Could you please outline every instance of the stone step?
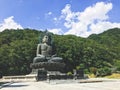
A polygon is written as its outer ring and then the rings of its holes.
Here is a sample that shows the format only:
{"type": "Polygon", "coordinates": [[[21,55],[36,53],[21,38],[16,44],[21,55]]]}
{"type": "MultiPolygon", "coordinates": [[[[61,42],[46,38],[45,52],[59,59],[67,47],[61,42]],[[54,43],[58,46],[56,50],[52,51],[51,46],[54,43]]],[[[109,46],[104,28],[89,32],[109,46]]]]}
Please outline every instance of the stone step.
{"type": "Polygon", "coordinates": [[[12,82],[21,81],[35,81],[36,79],[35,80],[36,74],[30,74],[28,75],[24,75],[12,76],[3,76],[3,77],[0,81],[7,81],[9,82],[14,81],[12,82]]]}

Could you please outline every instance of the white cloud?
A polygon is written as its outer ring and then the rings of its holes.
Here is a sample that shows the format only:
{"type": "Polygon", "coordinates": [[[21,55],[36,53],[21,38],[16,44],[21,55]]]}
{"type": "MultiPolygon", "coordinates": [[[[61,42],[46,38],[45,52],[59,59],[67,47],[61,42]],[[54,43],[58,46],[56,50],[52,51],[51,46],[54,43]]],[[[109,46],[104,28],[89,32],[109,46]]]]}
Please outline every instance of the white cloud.
{"type": "Polygon", "coordinates": [[[65,21],[64,26],[67,28],[71,28],[73,23],[74,23],[75,20],[77,20],[77,18],[80,14],[80,12],[73,12],[70,10],[71,6],[70,4],[67,4],[63,10],[61,12],[62,16],[61,14],[60,19],[64,18],[66,22],[65,21]]]}
{"type": "Polygon", "coordinates": [[[5,19],[4,19],[3,23],[0,24],[0,32],[4,31],[6,29],[23,29],[23,28],[20,24],[16,23],[13,19],[15,17],[11,16],[9,17],[5,19]]]}
{"type": "Polygon", "coordinates": [[[99,22],[95,24],[93,24],[95,23],[91,24],[90,28],[91,30],[90,34],[94,33],[98,34],[103,32],[108,29],[117,27],[120,28],[120,23],[113,23],[105,21],[101,22],[99,22]]]}
{"type": "Polygon", "coordinates": [[[48,12],[48,15],[51,15],[52,13],[53,12],[48,12]]]}
{"type": "Polygon", "coordinates": [[[45,17],[50,17],[48,16],[52,15],[52,12],[47,12],[46,14],[45,12],[45,17]]]}
{"type": "Polygon", "coordinates": [[[108,29],[116,27],[120,27],[120,23],[115,23],[109,22],[109,18],[108,13],[112,8],[112,3],[109,3],[99,2],[95,4],[95,5],[87,7],[83,12],[72,12],[71,9],[71,5],[67,4],[63,10],[61,10],[61,14],[62,14],[60,17],[60,18],[65,20],[64,25],[68,30],[65,34],[72,34],[83,37],[87,37],[91,34],[95,33],[97,34],[102,32],[108,29]]]}
{"type": "Polygon", "coordinates": [[[63,33],[63,31],[59,28],[57,29],[48,29],[48,31],[53,33],[56,34],[62,35],[63,33]]]}
{"type": "Polygon", "coordinates": [[[53,18],[54,21],[58,21],[57,20],[56,16],[55,18],[53,18]]]}

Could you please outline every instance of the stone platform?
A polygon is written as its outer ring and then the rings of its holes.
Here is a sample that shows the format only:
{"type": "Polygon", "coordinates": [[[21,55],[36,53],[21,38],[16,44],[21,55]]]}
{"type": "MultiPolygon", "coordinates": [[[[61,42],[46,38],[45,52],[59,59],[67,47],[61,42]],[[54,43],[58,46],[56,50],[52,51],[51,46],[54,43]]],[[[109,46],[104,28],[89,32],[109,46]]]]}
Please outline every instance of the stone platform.
{"type": "Polygon", "coordinates": [[[35,81],[36,79],[35,80],[36,74],[28,74],[30,75],[25,75],[11,76],[3,76],[2,80],[1,78],[0,81],[0,82],[4,81],[5,82],[19,82],[23,81],[21,82],[26,81],[35,81]]]}
{"type": "MultiPolygon", "coordinates": [[[[34,82],[19,82],[13,83],[10,85],[6,87],[3,87],[2,90],[120,90],[120,80],[116,80],[104,79],[89,79],[89,81],[102,80],[105,82],[101,82],[87,83],[78,83],[82,80],[55,80],[48,82],[49,81],[34,82]]],[[[86,81],[88,80],[87,78],[86,81]]]]}

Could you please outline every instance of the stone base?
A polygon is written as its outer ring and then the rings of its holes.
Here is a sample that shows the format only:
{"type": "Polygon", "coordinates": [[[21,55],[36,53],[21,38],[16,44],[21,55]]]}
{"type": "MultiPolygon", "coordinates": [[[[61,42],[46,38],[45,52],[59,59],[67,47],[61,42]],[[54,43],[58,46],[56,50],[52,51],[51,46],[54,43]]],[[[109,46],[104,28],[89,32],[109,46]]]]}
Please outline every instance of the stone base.
{"type": "Polygon", "coordinates": [[[33,69],[38,69],[43,68],[48,71],[58,71],[64,68],[65,64],[64,63],[56,62],[41,62],[37,63],[33,63],[29,66],[33,69]]]}

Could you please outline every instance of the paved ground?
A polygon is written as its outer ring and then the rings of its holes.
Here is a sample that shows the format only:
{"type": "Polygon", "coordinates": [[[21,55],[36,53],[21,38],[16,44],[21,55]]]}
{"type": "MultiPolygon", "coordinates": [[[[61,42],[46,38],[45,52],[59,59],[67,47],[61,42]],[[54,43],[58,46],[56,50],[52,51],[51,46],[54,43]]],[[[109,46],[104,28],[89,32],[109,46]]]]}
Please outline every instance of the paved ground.
{"type": "Polygon", "coordinates": [[[50,81],[46,81],[42,82],[44,81],[36,82],[20,82],[14,83],[9,86],[1,88],[3,89],[1,90],[120,90],[120,80],[111,80],[102,82],[90,83],[77,83],[80,81],[70,80],[65,81],[67,80],[54,80],[56,81],[52,81],[48,82],[50,81]]]}

